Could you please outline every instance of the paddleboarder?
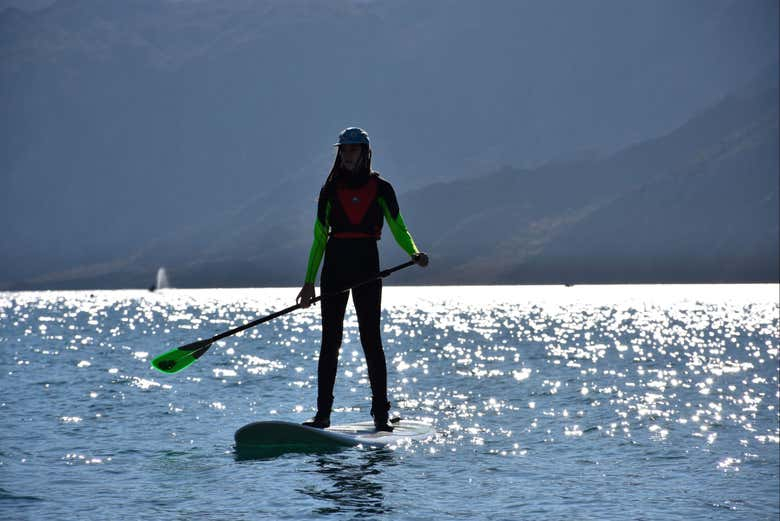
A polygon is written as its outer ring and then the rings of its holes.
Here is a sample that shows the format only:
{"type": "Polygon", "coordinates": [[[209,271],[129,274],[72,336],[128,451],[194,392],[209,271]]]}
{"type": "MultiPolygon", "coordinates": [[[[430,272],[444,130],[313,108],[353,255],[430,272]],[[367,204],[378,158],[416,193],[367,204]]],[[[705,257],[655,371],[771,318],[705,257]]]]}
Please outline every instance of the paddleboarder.
{"type": "MultiPolygon", "coordinates": [[[[398,245],[420,266],[428,266],[428,257],[418,249],[403,220],[392,185],[371,169],[371,151],[369,138],[365,130],[352,126],[340,132],[335,161],[319,195],[314,231],[305,280],[296,302],[307,308],[315,294],[314,282],[324,255],[320,286],[323,295],[338,291],[370,278],[380,272],[377,245],[385,219],[398,245]]],[[[372,393],[371,415],[377,430],[392,431],[393,427],[388,423],[390,404],[387,398],[387,379],[386,362],[380,336],[381,278],[350,290],[358,319],[361,342],[366,360],[372,393]]],[[[342,343],[343,321],[350,291],[321,300],[322,340],[318,365],[317,415],[303,424],[321,428],[329,427],[339,352],[342,343]]]]}

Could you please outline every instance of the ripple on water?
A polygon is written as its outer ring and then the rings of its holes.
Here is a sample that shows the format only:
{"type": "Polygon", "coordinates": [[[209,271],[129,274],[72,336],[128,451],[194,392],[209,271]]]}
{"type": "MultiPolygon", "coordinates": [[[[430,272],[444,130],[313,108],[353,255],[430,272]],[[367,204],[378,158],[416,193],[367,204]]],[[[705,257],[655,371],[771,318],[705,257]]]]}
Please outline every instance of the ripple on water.
{"type": "MultiPolygon", "coordinates": [[[[302,456],[264,462],[266,467],[247,466],[319,512],[369,512],[359,493],[363,488],[371,506],[391,498],[401,506],[421,489],[441,507],[429,514],[488,511],[500,517],[514,514],[506,505],[534,505],[549,516],[566,512],[583,496],[618,505],[603,515],[618,519],[642,503],[651,513],[658,497],[677,503],[678,512],[708,517],[701,508],[767,517],[778,513],[778,360],[778,286],[662,286],[658,287],[608,287],[385,288],[382,330],[394,411],[406,417],[432,421],[438,433],[428,441],[400,447],[370,461],[354,451],[312,460],[302,456]],[[318,464],[314,483],[302,484],[288,466],[318,464]],[[340,483],[344,475],[357,482],[354,489],[340,483]],[[669,483],[679,491],[670,496],[669,483]]],[[[0,483],[16,495],[43,490],[49,475],[63,483],[83,479],[85,495],[101,492],[107,472],[124,475],[126,492],[141,503],[142,490],[175,479],[191,485],[211,473],[251,488],[250,474],[235,473],[235,461],[213,455],[230,453],[231,434],[239,425],[262,418],[299,420],[313,413],[320,332],[317,309],[300,311],[216,343],[200,361],[178,375],[162,375],[148,369],[151,356],[288,306],[296,291],[289,289],[216,291],[0,293],[0,370],[3,376],[0,483]]],[[[361,352],[356,318],[349,308],[336,390],[335,420],[366,420],[370,404],[366,365],[361,352]]],[[[239,506],[211,495],[212,506],[226,516],[239,506]]],[[[59,502],[74,506],[66,493],[53,492],[59,502]]],[[[164,495],[154,508],[165,509],[164,495]]],[[[603,511],[583,504],[589,513],[603,511]]]]}

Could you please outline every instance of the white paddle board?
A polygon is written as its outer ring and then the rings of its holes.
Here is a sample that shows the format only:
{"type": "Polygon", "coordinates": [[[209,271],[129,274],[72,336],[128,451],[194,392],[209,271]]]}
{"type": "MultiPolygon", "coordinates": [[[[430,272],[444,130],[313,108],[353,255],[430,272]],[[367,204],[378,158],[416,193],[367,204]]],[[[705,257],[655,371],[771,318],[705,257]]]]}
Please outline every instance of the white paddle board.
{"type": "Polygon", "coordinates": [[[268,451],[273,452],[312,451],[334,449],[341,447],[359,446],[376,447],[401,444],[413,440],[423,440],[433,435],[434,431],[430,424],[417,421],[401,420],[394,424],[393,432],[377,431],[371,421],[332,426],[326,429],[320,429],[296,423],[283,421],[264,421],[251,423],[238,429],[235,434],[236,449],[239,454],[246,453],[268,451]]]}

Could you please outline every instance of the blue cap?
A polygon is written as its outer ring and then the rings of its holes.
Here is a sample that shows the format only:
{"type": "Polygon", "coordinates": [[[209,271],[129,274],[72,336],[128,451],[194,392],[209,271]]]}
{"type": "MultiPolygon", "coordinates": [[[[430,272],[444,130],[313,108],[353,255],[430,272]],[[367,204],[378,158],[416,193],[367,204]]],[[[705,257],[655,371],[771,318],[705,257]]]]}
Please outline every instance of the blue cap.
{"type": "Polygon", "coordinates": [[[356,127],[350,127],[343,130],[339,135],[339,142],[332,146],[337,146],[349,144],[362,144],[369,145],[369,138],[367,133],[363,129],[356,127]]]}

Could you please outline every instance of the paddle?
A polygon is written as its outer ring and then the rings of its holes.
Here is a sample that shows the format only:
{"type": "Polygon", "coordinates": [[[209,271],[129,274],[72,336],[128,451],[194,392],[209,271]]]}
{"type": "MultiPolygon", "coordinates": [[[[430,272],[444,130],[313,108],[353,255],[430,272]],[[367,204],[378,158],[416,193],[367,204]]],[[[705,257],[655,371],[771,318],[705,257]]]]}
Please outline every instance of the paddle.
{"type": "MultiPolygon", "coordinates": [[[[303,307],[303,304],[297,304],[229,330],[208,339],[198,341],[176,348],[153,359],[152,366],[161,372],[171,374],[181,371],[193,363],[204,354],[211,346],[215,342],[303,307]]],[[[312,299],[310,303],[315,303],[324,298],[330,297],[361,286],[378,279],[384,278],[395,272],[415,264],[412,260],[397,266],[379,272],[376,276],[340,291],[318,296],[312,299]]]]}

